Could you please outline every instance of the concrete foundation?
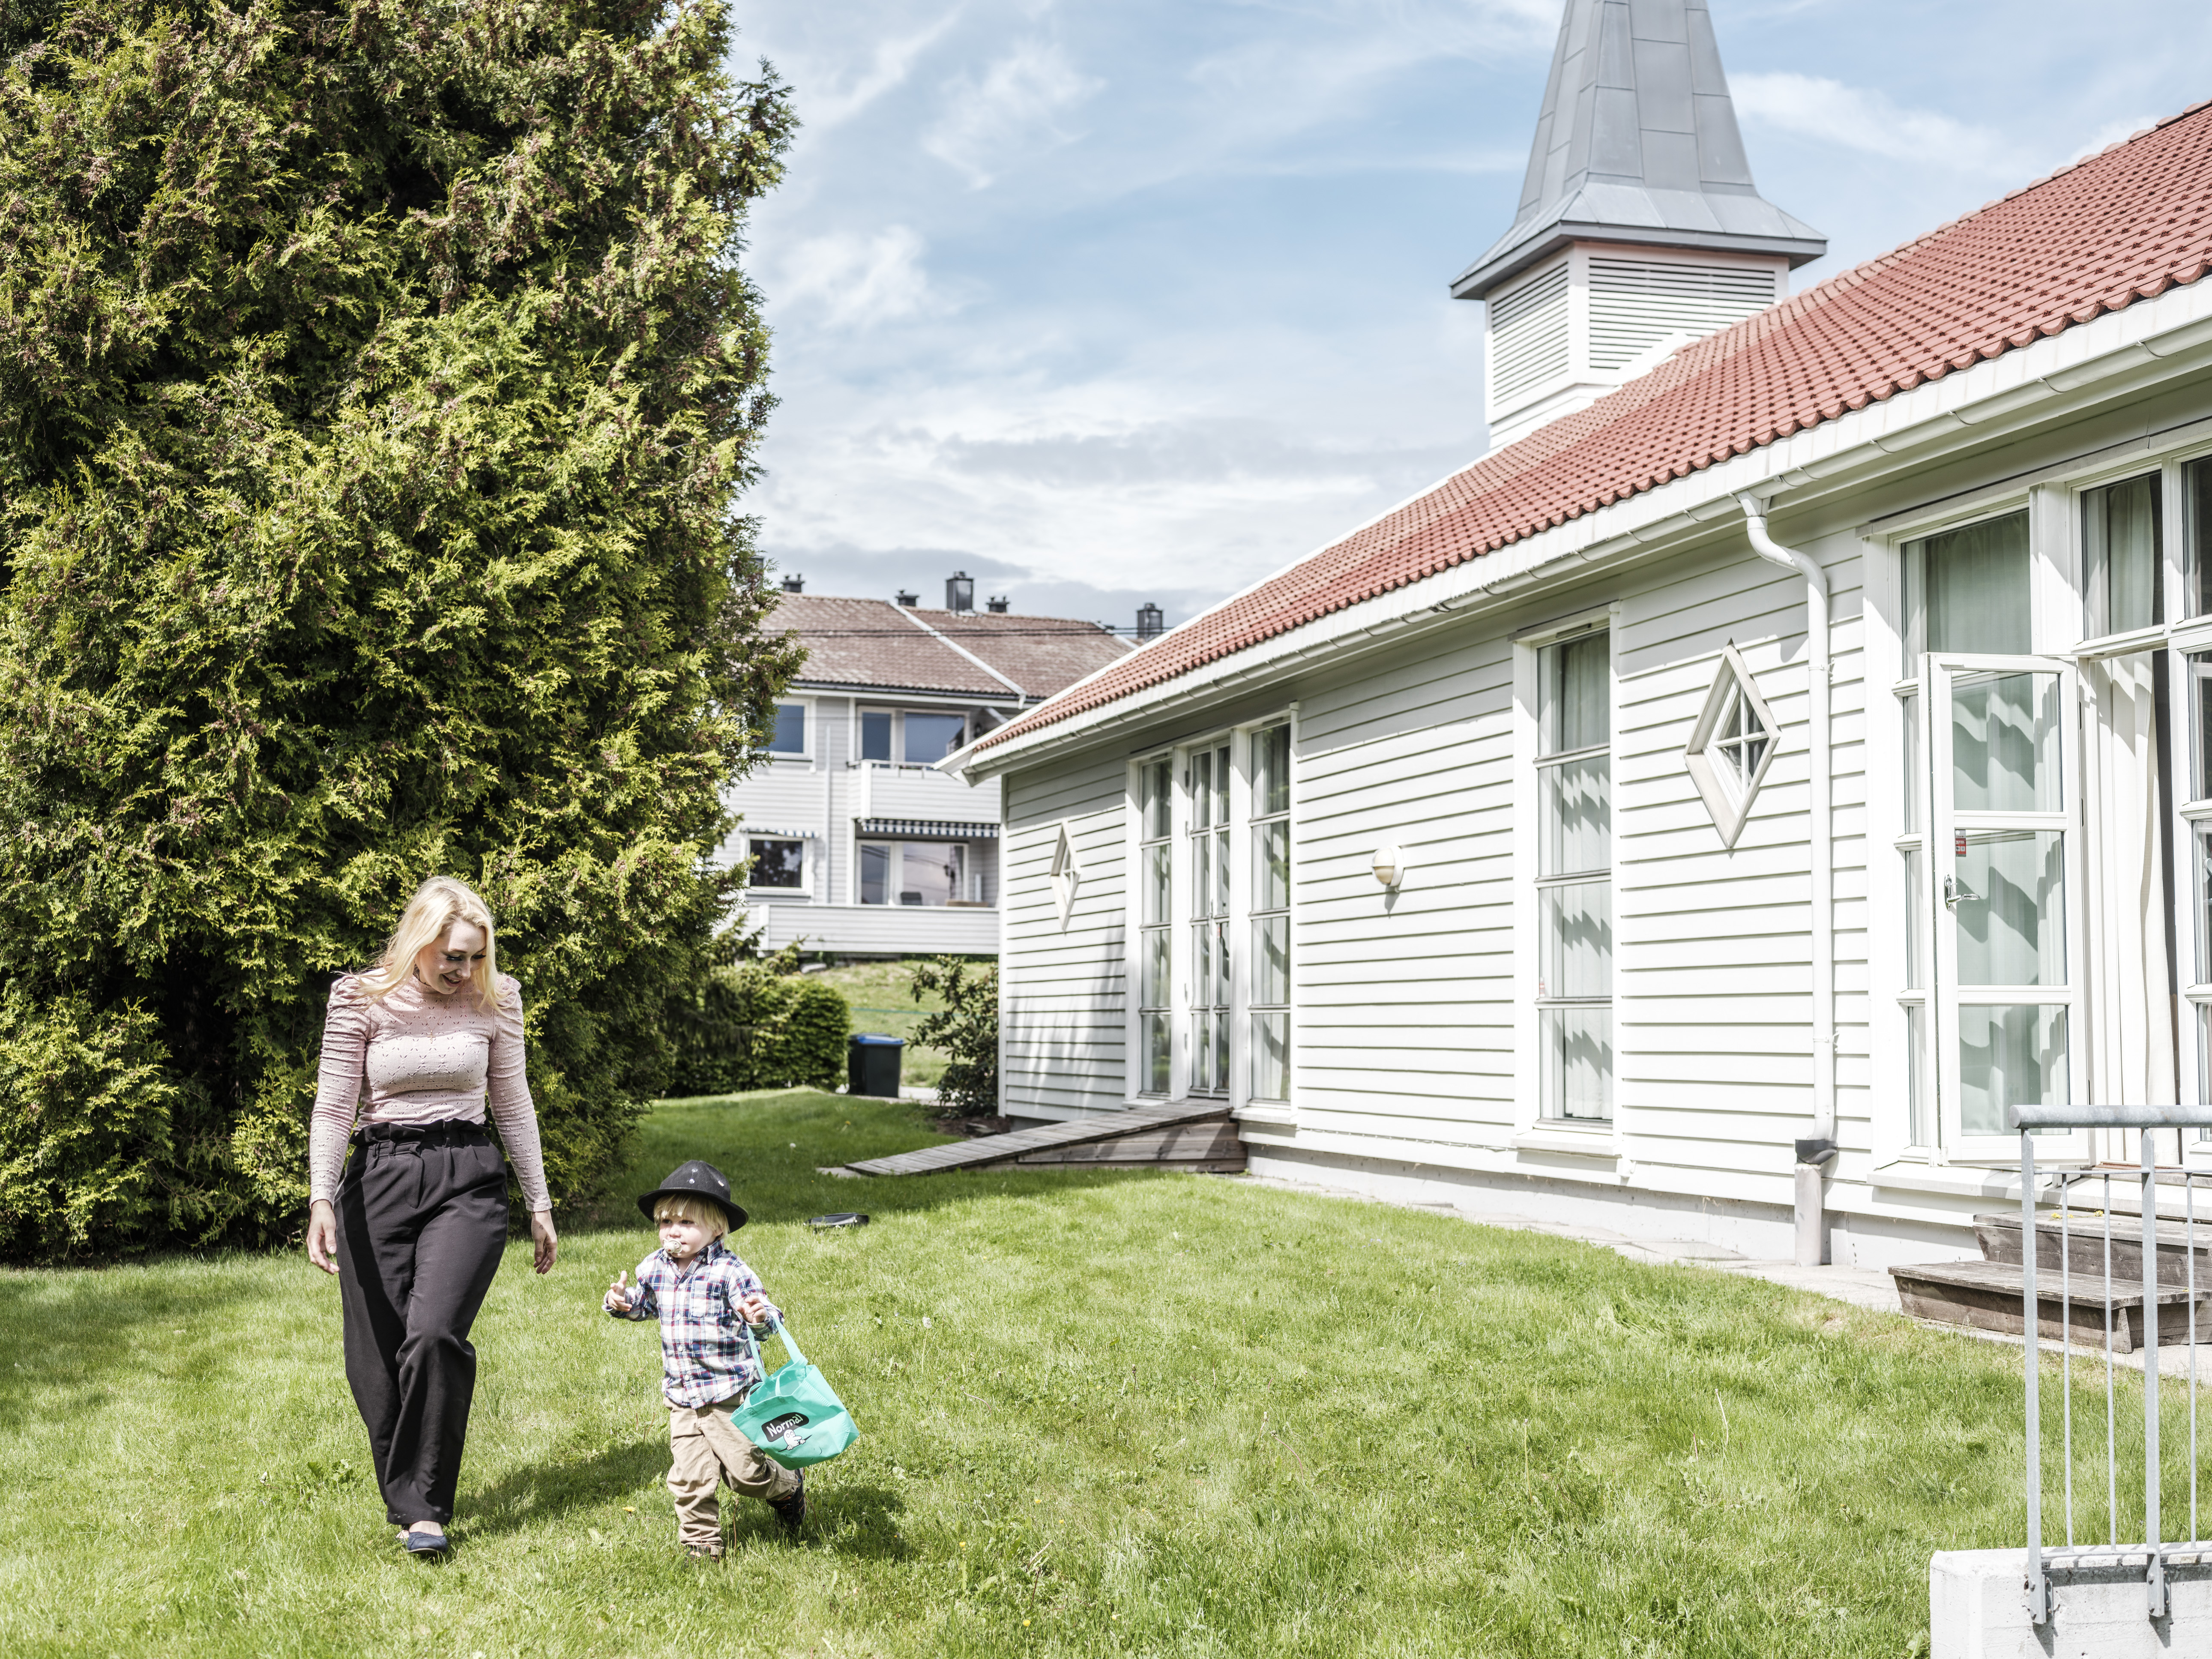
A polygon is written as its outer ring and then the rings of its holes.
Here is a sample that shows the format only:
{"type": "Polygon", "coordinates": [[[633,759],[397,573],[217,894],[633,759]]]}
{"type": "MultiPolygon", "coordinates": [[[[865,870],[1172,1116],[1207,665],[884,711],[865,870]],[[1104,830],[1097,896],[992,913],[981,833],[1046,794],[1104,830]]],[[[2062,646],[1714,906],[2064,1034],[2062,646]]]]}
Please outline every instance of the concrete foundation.
{"type": "Polygon", "coordinates": [[[2157,1621],[2148,1618],[2142,1566],[2073,1570],[2051,1576],[2051,1617],[2039,1628],[2029,1621],[2025,1591],[2025,1551],[2012,1549],[1938,1553],[1930,1562],[1930,1659],[2212,1659],[2212,1565],[2170,1566],[2167,1575],[2167,1613],[2157,1621]]]}
{"type": "MultiPolygon", "coordinates": [[[[1362,1194],[1399,1205],[1454,1209],[1477,1221],[1496,1213],[1567,1231],[1601,1229],[1637,1239],[1700,1242],[1753,1260],[1787,1261],[1800,1256],[1797,1219],[1790,1208],[1527,1175],[1486,1172],[1314,1151],[1248,1139],[1249,1170],[1256,1176],[1362,1194]]],[[[1955,1225],[1830,1212],[1826,1214],[1824,1259],[1838,1266],[1880,1271],[1893,1266],[1980,1256],[1967,1217],[1955,1225]]]]}

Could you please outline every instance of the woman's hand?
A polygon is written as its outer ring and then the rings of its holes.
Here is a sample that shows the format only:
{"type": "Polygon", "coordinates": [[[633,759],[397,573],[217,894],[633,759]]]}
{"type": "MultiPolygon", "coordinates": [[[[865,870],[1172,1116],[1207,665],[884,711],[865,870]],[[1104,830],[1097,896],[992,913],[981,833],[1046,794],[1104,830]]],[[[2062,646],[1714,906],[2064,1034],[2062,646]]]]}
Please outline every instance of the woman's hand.
{"type": "Polygon", "coordinates": [[[306,1237],[307,1252],[312,1264],[333,1276],[340,1270],[336,1258],[337,1234],[333,1206],[328,1200],[313,1201],[306,1237]]]}
{"type": "Polygon", "coordinates": [[[532,1211],[531,1218],[531,1230],[534,1245],[534,1267],[537,1273],[543,1274],[552,1269],[557,1255],[558,1240],[550,1211],[532,1211]]]}

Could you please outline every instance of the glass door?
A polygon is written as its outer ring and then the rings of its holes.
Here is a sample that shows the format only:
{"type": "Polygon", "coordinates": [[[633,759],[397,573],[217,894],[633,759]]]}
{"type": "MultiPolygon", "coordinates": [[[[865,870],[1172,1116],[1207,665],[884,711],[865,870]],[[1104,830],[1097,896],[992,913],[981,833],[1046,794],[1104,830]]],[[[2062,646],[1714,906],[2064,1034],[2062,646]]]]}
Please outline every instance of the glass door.
{"type": "MultiPolygon", "coordinates": [[[[2031,656],[1929,654],[1924,660],[1917,751],[1928,758],[1929,835],[1925,889],[1933,986],[1929,1040],[1939,1136],[1951,1158],[2013,1162],[2019,1145],[2005,1115],[2011,1104],[2070,1103],[2077,1099],[2084,927],[2078,827],[2079,768],[2073,720],[2077,703],[2074,670],[2062,660],[2031,656]]],[[[2087,1136],[2038,1137],[2044,1156],[2086,1156],[2087,1136]]]]}

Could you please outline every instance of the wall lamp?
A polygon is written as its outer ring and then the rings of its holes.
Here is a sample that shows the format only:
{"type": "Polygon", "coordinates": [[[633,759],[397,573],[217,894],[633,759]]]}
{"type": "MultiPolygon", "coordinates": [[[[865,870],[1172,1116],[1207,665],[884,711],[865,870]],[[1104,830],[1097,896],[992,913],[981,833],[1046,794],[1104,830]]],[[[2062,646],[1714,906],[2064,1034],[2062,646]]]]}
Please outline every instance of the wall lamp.
{"type": "Polygon", "coordinates": [[[1371,867],[1374,877],[1384,888],[1395,890],[1400,886],[1410,867],[1402,849],[1394,845],[1379,848],[1373,855],[1371,867]]]}

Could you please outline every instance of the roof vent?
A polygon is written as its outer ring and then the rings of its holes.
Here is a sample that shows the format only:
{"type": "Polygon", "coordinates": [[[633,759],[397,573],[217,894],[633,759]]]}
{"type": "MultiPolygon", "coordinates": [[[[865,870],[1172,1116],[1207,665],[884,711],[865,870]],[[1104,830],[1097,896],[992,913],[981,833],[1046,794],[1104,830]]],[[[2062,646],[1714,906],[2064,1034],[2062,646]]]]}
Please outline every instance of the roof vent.
{"type": "Polygon", "coordinates": [[[911,608],[918,605],[919,598],[917,594],[901,590],[896,593],[896,601],[900,606],[911,608]]]}
{"type": "Polygon", "coordinates": [[[1137,610],[1136,636],[1140,641],[1149,641],[1165,632],[1164,611],[1157,604],[1148,603],[1137,610]]]}
{"type": "Polygon", "coordinates": [[[796,594],[804,592],[804,577],[798,574],[786,574],[782,580],[782,591],[787,593],[796,594]]]}
{"type": "Polygon", "coordinates": [[[993,614],[1006,614],[1009,610],[1009,599],[1005,596],[993,596],[987,600],[987,610],[993,614]]]}
{"type": "Polygon", "coordinates": [[[945,610],[956,613],[971,612],[974,607],[974,581],[963,572],[957,572],[945,581],[945,610]]]}

